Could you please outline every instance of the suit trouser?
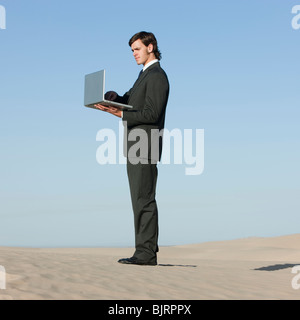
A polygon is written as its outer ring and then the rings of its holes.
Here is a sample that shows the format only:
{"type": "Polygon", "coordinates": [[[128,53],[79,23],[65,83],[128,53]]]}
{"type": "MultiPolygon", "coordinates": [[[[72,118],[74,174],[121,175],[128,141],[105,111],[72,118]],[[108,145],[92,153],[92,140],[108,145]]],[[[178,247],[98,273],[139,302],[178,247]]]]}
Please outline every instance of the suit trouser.
{"type": "Polygon", "coordinates": [[[158,211],[155,197],[156,195],[156,188],[158,172],[156,164],[140,164],[142,163],[132,164],[129,158],[127,161],[127,172],[129,183],[132,205],[134,216],[135,238],[135,244],[136,250],[133,257],[146,261],[156,260],[156,254],[158,251],[158,211]]]}

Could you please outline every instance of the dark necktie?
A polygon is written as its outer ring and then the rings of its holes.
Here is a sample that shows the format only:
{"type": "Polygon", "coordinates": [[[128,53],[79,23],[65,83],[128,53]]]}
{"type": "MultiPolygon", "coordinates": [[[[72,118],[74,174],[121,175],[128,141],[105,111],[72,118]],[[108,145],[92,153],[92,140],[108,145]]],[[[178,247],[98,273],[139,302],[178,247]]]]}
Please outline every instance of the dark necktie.
{"type": "Polygon", "coordinates": [[[141,70],[139,74],[138,79],[140,78],[143,73],[143,70],[141,70]]]}

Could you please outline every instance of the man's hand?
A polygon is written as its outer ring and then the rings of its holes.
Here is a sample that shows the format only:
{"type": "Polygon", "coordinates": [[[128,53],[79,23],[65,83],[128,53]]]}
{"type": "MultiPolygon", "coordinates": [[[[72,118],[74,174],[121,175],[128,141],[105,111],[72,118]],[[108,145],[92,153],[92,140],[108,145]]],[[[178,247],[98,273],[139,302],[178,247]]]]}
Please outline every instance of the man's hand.
{"type": "MultiPolygon", "coordinates": [[[[96,104],[95,107],[100,110],[110,113],[116,116],[121,118],[122,117],[122,113],[119,109],[114,107],[110,107],[104,106],[100,104],[96,104]]],[[[105,94],[105,99],[108,100],[112,101],[116,100],[117,96],[118,96],[116,92],[112,91],[110,91],[105,94]]]]}
{"type": "Polygon", "coordinates": [[[94,105],[96,109],[98,109],[112,114],[120,118],[122,117],[122,113],[120,109],[113,107],[107,107],[100,104],[95,104],[97,105],[94,105]]]}
{"type": "Polygon", "coordinates": [[[116,100],[117,96],[118,96],[116,92],[112,91],[108,91],[105,95],[105,99],[108,100],[112,101],[116,100]]]}

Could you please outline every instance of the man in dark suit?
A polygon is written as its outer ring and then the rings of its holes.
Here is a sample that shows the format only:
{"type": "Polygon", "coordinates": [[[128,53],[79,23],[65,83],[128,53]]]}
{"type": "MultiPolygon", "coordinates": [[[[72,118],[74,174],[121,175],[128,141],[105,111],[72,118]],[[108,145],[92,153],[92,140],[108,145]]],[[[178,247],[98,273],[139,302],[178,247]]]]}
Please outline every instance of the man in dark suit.
{"type": "Polygon", "coordinates": [[[106,99],[112,100],[126,104],[132,105],[133,109],[123,112],[116,108],[101,106],[103,105],[95,105],[99,109],[105,111],[122,118],[127,133],[125,136],[125,155],[127,158],[127,171],[134,214],[135,238],[135,253],[131,258],[119,259],[119,263],[127,264],[150,265],[157,265],[158,239],[158,213],[156,201],[157,163],[161,158],[162,146],[162,136],[165,120],[165,115],[169,92],[169,82],[166,74],[160,66],[161,55],[154,34],[147,32],[139,32],[130,39],[129,44],[131,48],[135,59],[138,65],[144,66],[137,80],[131,89],[122,96],[120,96],[115,92],[110,91],[106,95],[106,99]]]}

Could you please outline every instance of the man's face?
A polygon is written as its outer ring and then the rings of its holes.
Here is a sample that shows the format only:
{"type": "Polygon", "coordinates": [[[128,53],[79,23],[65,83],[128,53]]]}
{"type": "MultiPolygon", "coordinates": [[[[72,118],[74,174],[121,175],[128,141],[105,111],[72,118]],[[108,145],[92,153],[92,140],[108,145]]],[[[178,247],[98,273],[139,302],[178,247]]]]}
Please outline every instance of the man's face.
{"type": "Polygon", "coordinates": [[[140,39],[137,39],[131,46],[131,48],[135,59],[138,65],[144,64],[142,65],[144,65],[151,61],[153,58],[153,52],[152,54],[153,46],[150,44],[147,48],[140,39]]]}

